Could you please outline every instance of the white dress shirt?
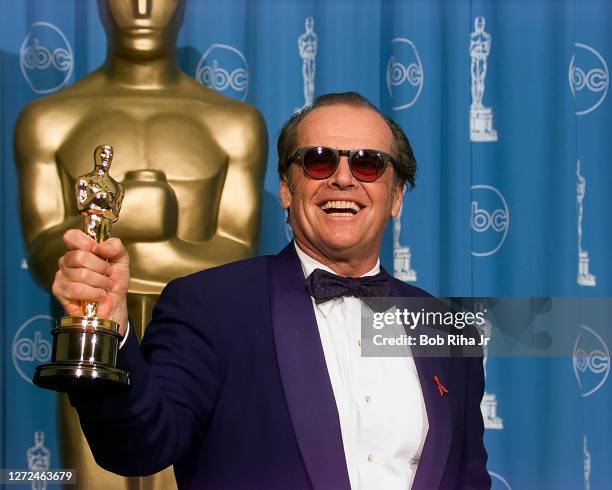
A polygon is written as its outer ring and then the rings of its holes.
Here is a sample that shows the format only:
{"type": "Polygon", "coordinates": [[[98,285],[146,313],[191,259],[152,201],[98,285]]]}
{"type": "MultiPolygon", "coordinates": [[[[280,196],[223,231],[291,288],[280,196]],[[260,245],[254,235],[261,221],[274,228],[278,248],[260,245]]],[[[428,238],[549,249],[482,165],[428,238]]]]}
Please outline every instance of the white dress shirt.
{"type": "MultiPolygon", "coordinates": [[[[352,490],[368,490],[381,488],[387,490],[405,490],[411,488],[429,425],[416,367],[412,357],[361,357],[360,335],[361,301],[353,297],[344,297],[317,304],[312,300],[328,372],[337,406],[347,467],[352,490]]],[[[317,268],[335,273],[306,254],[296,245],[296,249],[306,278],[317,268]]],[[[364,276],[375,275],[380,271],[380,261],[364,276]]]]}

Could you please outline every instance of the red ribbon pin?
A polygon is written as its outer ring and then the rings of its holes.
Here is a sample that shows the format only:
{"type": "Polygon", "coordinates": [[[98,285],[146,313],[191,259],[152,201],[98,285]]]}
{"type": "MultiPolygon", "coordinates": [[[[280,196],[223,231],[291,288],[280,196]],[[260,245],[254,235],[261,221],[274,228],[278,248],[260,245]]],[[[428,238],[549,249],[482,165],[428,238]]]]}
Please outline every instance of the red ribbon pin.
{"type": "Polygon", "coordinates": [[[441,397],[446,396],[444,395],[448,393],[448,389],[444,386],[440,380],[439,376],[435,375],[433,378],[436,384],[441,397]]]}

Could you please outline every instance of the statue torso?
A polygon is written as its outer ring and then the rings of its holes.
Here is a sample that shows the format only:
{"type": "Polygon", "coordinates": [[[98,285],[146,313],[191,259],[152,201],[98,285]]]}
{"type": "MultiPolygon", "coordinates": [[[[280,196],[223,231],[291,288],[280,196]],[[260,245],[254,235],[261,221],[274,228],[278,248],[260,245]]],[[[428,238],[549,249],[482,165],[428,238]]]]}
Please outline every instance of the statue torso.
{"type": "MultiPolygon", "coordinates": [[[[224,97],[183,75],[173,83],[156,89],[125,87],[98,70],[61,92],[35,101],[24,110],[19,126],[20,151],[18,161],[24,175],[23,209],[28,210],[26,235],[31,244],[39,240],[52,240],[53,248],[35,256],[36,263],[55,264],[62,249],[61,243],[62,226],[78,226],[75,185],[77,177],[92,171],[94,149],[101,144],[112,145],[114,152],[109,175],[124,185],[125,193],[118,221],[112,225],[111,235],[122,238],[129,252],[131,273],[130,292],[158,294],[166,283],[172,278],[248,256],[256,246],[258,228],[259,198],[256,194],[264,173],[266,138],[264,121],[254,108],[224,97]],[[26,180],[31,179],[42,192],[31,194],[26,180]]],[[[41,278],[47,284],[54,270],[37,265],[41,278]]]]}
{"type": "MultiPolygon", "coordinates": [[[[90,170],[93,150],[98,144],[110,144],[114,149],[115,154],[110,173],[117,181],[123,181],[128,171],[151,169],[163,172],[170,187],[176,195],[178,204],[178,236],[183,239],[193,241],[205,240],[214,232],[220,197],[227,169],[227,156],[216,140],[214,132],[209,128],[216,126],[215,114],[207,115],[208,103],[170,95],[146,96],[133,95],[119,96],[110,95],[84,95],[65,99],[62,103],[60,117],[71,120],[70,129],[65,135],[60,135],[57,156],[66,203],[74,207],[74,183],[77,177],[90,170]]],[[[124,222],[133,218],[129,214],[129,194],[120,218],[124,222]]],[[[140,200],[148,194],[139,193],[140,200]]],[[[156,206],[156,202],[152,201],[150,206],[156,206]]],[[[139,185],[137,180],[132,185],[139,185]]]]}

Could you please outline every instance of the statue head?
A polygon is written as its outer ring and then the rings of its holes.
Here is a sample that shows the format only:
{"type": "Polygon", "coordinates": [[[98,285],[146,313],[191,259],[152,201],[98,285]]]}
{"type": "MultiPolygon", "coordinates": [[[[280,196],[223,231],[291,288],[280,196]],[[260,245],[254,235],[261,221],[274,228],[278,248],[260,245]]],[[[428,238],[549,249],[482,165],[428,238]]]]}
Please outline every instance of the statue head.
{"type": "Polygon", "coordinates": [[[94,154],[94,160],[96,169],[101,169],[108,170],[110,166],[113,156],[113,148],[108,145],[100,145],[95,149],[94,154]]]}
{"type": "Polygon", "coordinates": [[[476,32],[483,32],[485,27],[485,18],[481,16],[479,16],[475,18],[474,25],[476,32]]]}
{"type": "Polygon", "coordinates": [[[314,27],[314,18],[312,17],[307,17],[305,20],[305,27],[307,32],[313,31],[314,27]]]}
{"type": "Polygon", "coordinates": [[[34,438],[35,446],[43,446],[44,444],[44,432],[40,431],[36,431],[34,435],[34,438]]]}
{"type": "Polygon", "coordinates": [[[152,59],[172,53],[175,47],[184,14],[185,0],[98,0],[98,9],[102,23],[107,35],[109,52],[129,58],[134,58],[140,60],[152,59]]]}

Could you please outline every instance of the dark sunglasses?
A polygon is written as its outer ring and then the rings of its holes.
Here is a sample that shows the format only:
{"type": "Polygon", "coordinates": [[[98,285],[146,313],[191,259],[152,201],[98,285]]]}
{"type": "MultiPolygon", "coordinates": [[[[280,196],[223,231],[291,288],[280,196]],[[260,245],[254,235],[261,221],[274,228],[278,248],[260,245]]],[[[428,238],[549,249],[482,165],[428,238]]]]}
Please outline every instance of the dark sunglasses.
{"type": "Polygon", "coordinates": [[[396,165],[395,161],[390,155],[378,150],[366,149],[344,150],[321,146],[298,148],[288,160],[288,164],[295,162],[299,162],[308,176],[317,180],[327,179],[333,175],[336,171],[342,156],[348,157],[349,167],[353,176],[361,182],[373,182],[382,176],[388,163],[396,165]]]}

